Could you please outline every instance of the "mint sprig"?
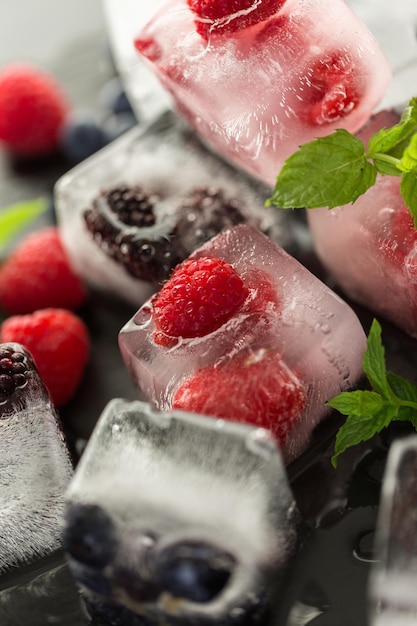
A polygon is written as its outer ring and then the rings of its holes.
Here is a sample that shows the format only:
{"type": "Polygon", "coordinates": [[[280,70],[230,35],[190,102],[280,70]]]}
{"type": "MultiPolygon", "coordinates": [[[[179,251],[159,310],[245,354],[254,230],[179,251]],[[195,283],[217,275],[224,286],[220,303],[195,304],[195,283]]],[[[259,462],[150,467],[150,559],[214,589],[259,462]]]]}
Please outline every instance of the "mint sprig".
{"type": "Polygon", "coordinates": [[[409,381],[394,373],[386,371],[385,352],[381,338],[381,326],[377,320],[373,320],[367,340],[367,347],[363,356],[363,369],[371,386],[371,390],[357,390],[349,392],[343,392],[330,400],[327,404],[348,417],[336,435],[334,454],[331,459],[332,465],[336,467],[339,455],[347,449],[360,443],[368,440],[385,428],[393,421],[409,421],[417,431],[417,387],[409,381]]]}
{"type": "Polygon", "coordinates": [[[324,137],[319,138],[305,144],[286,160],[277,178],[272,197],[266,202],[266,206],[274,205],[283,209],[305,208],[310,209],[325,207],[331,209],[337,206],[353,203],[371,187],[375,184],[377,174],[397,176],[401,177],[400,192],[417,226],[417,98],[412,98],[400,119],[399,123],[388,129],[381,129],[370,138],[367,149],[359,138],[345,130],[340,129],[324,137]]]}
{"type": "Polygon", "coordinates": [[[48,209],[48,200],[42,197],[32,200],[16,203],[0,210],[0,255],[5,247],[10,244],[13,240],[21,231],[27,227],[38,217],[48,209]]]}

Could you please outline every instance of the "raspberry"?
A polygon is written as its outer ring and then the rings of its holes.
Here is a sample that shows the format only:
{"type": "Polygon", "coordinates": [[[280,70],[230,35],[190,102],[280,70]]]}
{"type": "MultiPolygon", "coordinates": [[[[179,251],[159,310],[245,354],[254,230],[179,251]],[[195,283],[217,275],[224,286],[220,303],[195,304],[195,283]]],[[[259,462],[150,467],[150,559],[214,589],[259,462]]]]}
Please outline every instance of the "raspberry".
{"type": "Polygon", "coordinates": [[[307,105],[306,109],[307,121],[314,125],[321,125],[337,121],[352,111],[358,105],[360,98],[359,91],[354,79],[353,70],[354,64],[347,54],[336,51],[317,60],[308,73],[307,105]]]}
{"type": "Polygon", "coordinates": [[[13,251],[0,270],[0,305],[7,311],[13,314],[30,313],[38,309],[52,307],[76,309],[85,301],[87,294],[86,290],[82,282],[71,268],[57,228],[53,226],[44,228],[26,237],[13,251]]]}
{"type": "Polygon", "coordinates": [[[36,156],[50,153],[58,149],[60,132],[69,110],[69,106],[61,90],[52,77],[37,68],[24,64],[8,66],[0,75],[0,140],[13,153],[24,156],[36,156]]]}
{"type": "Polygon", "coordinates": [[[283,0],[187,0],[191,9],[198,19],[195,20],[196,28],[198,33],[207,39],[212,32],[218,34],[229,33],[233,33],[257,24],[269,18],[279,11],[286,1],[283,0]]]}
{"type": "Polygon", "coordinates": [[[173,339],[199,337],[203,336],[217,329],[234,315],[243,304],[248,295],[248,290],[240,277],[231,265],[220,259],[205,257],[197,259],[188,259],[178,266],[174,271],[171,278],[155,297],[153,303],[155,328],[154,339],[156,343],[166,346],[172,345],[173,339]]]}
{"type": "Polygon", "coordinates": [[[288,437],[306,403],[306,386],[286,365],[278,353],[271,351],[260,349],[253,352],[244,352],[233,358],[218,365],[202,368],[184,382],[177,390],[173,399],[173,408],[220,418],[247,423],[270,430],[281,444],[285,444],[288,437]]]}
{"type": "Polygon", "coordinates": [[[50,308],[39,311],[29,315],[15,316],[10,317],[4,321],[0,329],[0,343],[7,343],[13,342],[21,344],[32,354],[41,378],[48,390],[54,404],[58,407],[66,403],[73,395],[81,379],[88,358],[90,342],[86,326],[74,313],[61,309],[54,309],[50,308]]]}
{"type": "Polygon", "coordinates": [[[387,235],[382,235],[379,239],[379,247],[386,259],[393,265],[397,267],[403,267],[407,262],[407,257],[413,252],[413,248],[417,245],[417,231],[414,225],[413,219],[407,207],[403,204],[402,206],[391,213],[388,226],[389,231],[387,235]]]}

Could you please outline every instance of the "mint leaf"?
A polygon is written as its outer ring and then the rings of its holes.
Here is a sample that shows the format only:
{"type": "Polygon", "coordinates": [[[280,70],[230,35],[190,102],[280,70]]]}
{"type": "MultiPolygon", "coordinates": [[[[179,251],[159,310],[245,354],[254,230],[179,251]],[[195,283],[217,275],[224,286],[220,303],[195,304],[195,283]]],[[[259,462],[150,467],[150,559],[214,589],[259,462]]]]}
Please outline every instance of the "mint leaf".
{"type": "Polygon", "coordinates": [[[327,206],[329,208],[353,202],[376,182],[376,167],[367,160],[363,143],[344,129],[340,129],[325,137],[319,138],[304,145],[286,161],[277,179],[274,191],[271,199],[266,202],[267,206],[273,204],[281,208],[315,208],[327,206]]]}
{"type": "Polygon", "coordinates": [[[410,212],[413,218],[414,222],[414,226],[417,230],[417,170],[403,173],[400,184],[400,192],[404,201],[410,212]]]}
{"type": "Polygon", "coordinates": [[[334,454],[331,460],[333,467],[337,467],[337,462],[338,456],[350,447],[357,445],[362,442],[369,440],[389,424],[391,420],[391,416],[389,412],[385,411],[378,413],[365,416],[349,415],[345,423],[339,430],[336,436],[334,454]]]}
{"type": "Polygon", "coordinates": [[[403,154],[398,164],[399,169],[403,172],[409,172],[417,170],[417,134],[414,134],[411,138],[407,146],[404,150],[403,154]]]}
{"type": "Polygon", "coordinates": [[[363,369],[373,390],[357,390],[350,392],[343,392],[326,403],[347,417],[345,424],[341,426],[337,434],[335,444],[335,450],[332,460],[333,467],[337,465],[338,456],[349,447],[369,439],[386,427],[394,420],[409,421],[417,431],[417,387],[409,381],[394,373],[386,370],[385,351],[381,338],[381,326],[377,320],[373,320],[368,336],[366,349],[363,356],[363,369]]]}
{"type": "Polygon", "coordinates": [[[413,135],[417,132],[417,99],[413,98],[405,110],[399,123],[388,129],[382,129],[376,133],[369,139],[368,150],[373,153],[379,153],[388,154],[396,158],[400,158],[413,135]]]}
{"type": "Polygon", "coordinates": [[[40,215],[48,209],[48,202],[46,198],[38,198],[38,199],[17,203],[0,210],[0,250],[10,243],[17,234],[26,227],[40,215]]]}
{"type": "Polygon", "coordinates": [[[369,332],[367,342],[367,348],[363,356],[363,369],[373,389],[383,396],[390,395],[390,390],[387,379],[385,359],[385,350],[382,343],[381,336],[382,330],[378,321],[374,318],[369,332]]]}

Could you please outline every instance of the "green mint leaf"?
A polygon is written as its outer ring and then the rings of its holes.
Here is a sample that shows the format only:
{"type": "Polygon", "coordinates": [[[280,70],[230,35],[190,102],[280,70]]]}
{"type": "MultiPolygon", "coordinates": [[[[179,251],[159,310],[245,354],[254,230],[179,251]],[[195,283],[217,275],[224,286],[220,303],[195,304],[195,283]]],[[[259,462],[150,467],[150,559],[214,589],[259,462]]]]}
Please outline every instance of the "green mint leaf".
{"type": "Polygon", "coordinates": [[[409,172],[417,170],[417,134],[414,134],[411,138],[408,144],[405,148],[401,158],[398,164],[399,169],[403,172],[409,172]]]}
{"type": "Polygon", "coordinates": [[[390,396],[391,394],[387,378],[385,359],[385,350],[382,343],[381,336],[382,329],[378,321],[374,318],[369,332],[367,342],[367,348],[364,353],[363,358],[363,369],[373,389],[384,397],[390,396]]]}
{"type": "Polygon", "coordinates": [[[388,154],[397,158],[401,158],[402,154],[409,143],[411,138],[417,131],[417,99],[413,98],[403,113],[399,123],[388,129],[382,129],[373,135],[369,140],[368,149],[371,153],[379,153],[388,154]]]}
{"type": "Polygon", "coordinates": [[[375,183],[377,170],[374,165],[367,160],[363,143],[344,129],[340,129],[325,137],[319,138],[302,146],[299,150],[287,159],[277,179],[273,195],[267,202],[267,206],[273,204],[281,208],[313,208],[324,207],[333,208],[337,206],[353,202],[375,183]]]}
{"type": "Polygon", "coordinates": [[[410,421],[417,431],[417,387],[409,381],[398,375],[392,372],[387,372],[387,377],[389,385],[393,392],[403,403],[399,408],[398,416],[395,418],[404,421],[410,421]]]}
{"type": "Polygon", "coordinates": [[[372,160],[378,172],[383,175],[397,176],[401,176],[401,172],[398,166],[399,159],[386,155],[382,153],[371,153],[367,155],[372,159],[372,160]]]}
{"type": "Polygon", "coordinates": [[[334,454],[331,460],[333,467],[337,467],[337,462],[338,456],[350,447],[357,445],[362,442],[369,440],[389,424],[392,418],[393,407],[386,406],[379,412],[375,414],[371,414],[366,417],[363,416],[349,415],[346,421],[337,433],[335,443],[334,454]]]}
{"type": "Polygon", "coordinates": [[[19,232],[25,228],[48,208],[48,201],[44,198],[38,198],[38,199],[17,203],[0,210],[0,251],[8,245],[19,232]]]}
{"type": "Polygon", "coordinates": [[[417,170],[413,171],[407,172],[402,175],[400,186],[400,192],[404,201],[405,205],[407,206],[414,221],[414,226],[417,230],[417,170]]]}
{"type": "Polygon", "coordinates": [[[342,414],[347,416],[352,415],[359,417],[368,417],[368,416],[379,412],[383,407],[384,401],[380,394],[366,390],[358,390],[350,392],[343,392],[330,400],[327,404],[338,411],[342,414]]]}

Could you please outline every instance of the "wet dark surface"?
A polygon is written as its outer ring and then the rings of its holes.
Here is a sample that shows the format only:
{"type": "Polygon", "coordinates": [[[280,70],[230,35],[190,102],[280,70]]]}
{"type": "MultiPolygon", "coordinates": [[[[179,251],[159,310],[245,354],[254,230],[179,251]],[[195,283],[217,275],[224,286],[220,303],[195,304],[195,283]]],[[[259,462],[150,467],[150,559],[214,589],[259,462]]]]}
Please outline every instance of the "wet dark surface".
{"type": "MultiPolygon", "coordinates": [[[[272,623],[277,626],[301,626],[310,622],[317,626],[367,626],[366,606],[367,582],[373,555],[373,538],[381,481],[387,451],[391,438],[409,433],[407,426],[391,430],[342,456],[336,470],[330,465],[335,433],[342,420],[334,414],[326,423],[320,426],[310,449],[289,468],[290,481],[307,529],[303,544],[291,565],[282,588],[277,590],[276,607],[272,623]]],[[[134,399],[136,395],[122,362],[117,343],[117,333],[134,312],[130,305],[102,294],[93,294],[81,313],[90,330],[92,341],[92,354],[84,379],[75,397],[60,413],[71,450],[76,458],[107,402],[114,397],[134,399]]],[[[65,626],[84,626],[89,623],[80,603],[75,585],[61,553],[0,577],[0,625],[7,626],[59,624],[65,626]]],[[[68,164],[59,159],[42,163],[14,163],[4,158],[0,164],[0,193],[2,206],[26,197],[50,193],[58,176],[68,169],[68,164]]],[[[381,320],[388,368],[417,382],[416,343],[390,324],[381,320]]],[[[89,86],[92,91],[97,88],[96,62],[98,46],[89,44],[77,51],[77,63],[85,63],[81,89],[87,92],[85,81],[91,76],[96,76],[89,86]]],[[[333,287],[309,246],[298,249],[297,256],[311,271],[333,287]]],[[[364,308],[353,305],[367,333],[373,317],[372,313],[364,308]]],[[[60,74],[69,78],[75,76],[73,69],[56,61],[60,74]]],[[[297,220],[302,233],[305,218],[288,213],[288,220],[297,220]]]]}

